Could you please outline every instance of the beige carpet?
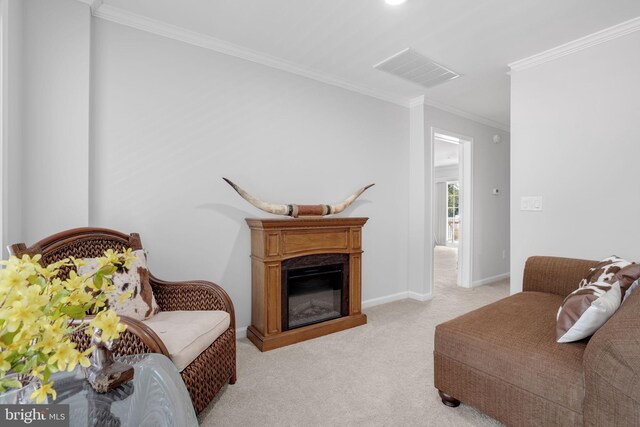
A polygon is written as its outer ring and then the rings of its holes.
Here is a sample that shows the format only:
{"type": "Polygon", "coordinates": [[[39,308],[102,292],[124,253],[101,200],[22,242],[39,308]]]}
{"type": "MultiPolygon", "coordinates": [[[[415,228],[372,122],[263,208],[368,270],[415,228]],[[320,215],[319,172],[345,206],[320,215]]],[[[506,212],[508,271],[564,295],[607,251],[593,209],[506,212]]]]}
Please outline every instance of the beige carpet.
{"type": "Polygon", "coordinates": [[[436,249],[436,287],[433,300],[425,302],[406,300],[385,304],[367,309],[368,324],[345,331],[264,353],[257,350],[246,338],[238,341],[238,382],[234,385],[225,387],[199,418],[203,426],[471,426],[500,425],[496,421],[463,404],[456,409],[443,406],[433,385],[433,337],[436,324],[508,295],[508,281],[503,281],[473,289],[463,289],[455,286],[455,251],[436,249]]]}
{"type": "Polygon", "coordinates": [[[458,247],[439,246],[435,246],[434,251],[434,276],[435,292],[441,291],[445,291],[455,288],[457,283],[457,263],[458,247]]]}

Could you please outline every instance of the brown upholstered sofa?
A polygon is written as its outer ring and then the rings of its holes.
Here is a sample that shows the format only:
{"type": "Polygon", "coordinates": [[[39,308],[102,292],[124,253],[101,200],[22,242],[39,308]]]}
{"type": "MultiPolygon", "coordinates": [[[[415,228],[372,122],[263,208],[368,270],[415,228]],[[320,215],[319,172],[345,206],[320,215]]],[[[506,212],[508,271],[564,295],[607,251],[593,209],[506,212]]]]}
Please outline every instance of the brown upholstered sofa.
{"type": "Polygon", "coordinates": [[[523,291],[437,326],[435,334],[434,363],[434,383],[444,403],[452,407],[464,402],[508,425],[571,426],[640,426],[640,292],[634,291],[609,321],[590,338],[573,343],[557,344],[555,338],[556,314],[565,296],[576,289],[580,280],[597,261],[549,257],[531,257],[525,264],[523,291]]]}

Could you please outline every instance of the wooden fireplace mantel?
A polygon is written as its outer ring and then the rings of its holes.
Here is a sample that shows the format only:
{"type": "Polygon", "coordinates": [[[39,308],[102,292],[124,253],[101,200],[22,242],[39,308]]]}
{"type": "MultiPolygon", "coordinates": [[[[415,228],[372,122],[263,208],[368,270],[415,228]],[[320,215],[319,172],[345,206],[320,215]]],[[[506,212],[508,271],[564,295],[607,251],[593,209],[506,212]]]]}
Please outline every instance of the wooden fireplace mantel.
{"type": "Polygon", "coordinates": [[[366,316],[361,311],[361,280],[362,228],[369,218],[315,218],[277,219],[245,219],[251,231],[252,297],[252,321],[247,330],[247,337],[262,351],[266,351],[367,323],[366,316]],[[348,315],[335,319],[290,330],[282,330],[282,260],[315,254],[349,254],[349,304],[348,315]]]}

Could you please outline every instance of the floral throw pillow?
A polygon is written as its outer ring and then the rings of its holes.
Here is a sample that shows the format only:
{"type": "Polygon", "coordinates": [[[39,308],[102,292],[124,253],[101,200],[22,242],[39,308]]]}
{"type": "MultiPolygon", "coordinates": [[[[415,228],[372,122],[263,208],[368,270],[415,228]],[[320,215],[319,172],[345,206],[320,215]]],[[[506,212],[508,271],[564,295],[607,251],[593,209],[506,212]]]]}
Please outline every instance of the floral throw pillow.
{"type": "MultiPolygon", "coordinates": [[[[121,269],[112,274],[112,280],[117,291],[116,294],[108,299],[108,306],[112,309],[119,315],[124,315],[139,320],[145,320],[160,312],[154,296],[149,281],[149,272],[147,267],[146,256],[143,250],[137,250],[132,252],[135,257],[131,264],[129,269],[121,269]],[[120,301],[119,296],[130,291],[130,297],[120,301]]],[[[95,258],[83,258],[85,264],[78,268],[78,274],[92,274],[96,272],[99,267],[95,258]]]]}

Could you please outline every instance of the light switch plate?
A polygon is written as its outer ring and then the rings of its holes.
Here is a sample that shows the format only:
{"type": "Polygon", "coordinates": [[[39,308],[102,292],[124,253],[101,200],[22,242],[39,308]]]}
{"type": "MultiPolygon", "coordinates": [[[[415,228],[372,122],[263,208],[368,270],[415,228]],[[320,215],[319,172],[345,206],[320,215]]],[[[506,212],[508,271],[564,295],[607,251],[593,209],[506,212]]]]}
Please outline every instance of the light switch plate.
{"type": "Polygon", "coordinates": [[[543,205],[542,196],[528,196],[526,197],[521,197],[521,201],[520,210],[523,211],[543,211],[543,205]]]}

